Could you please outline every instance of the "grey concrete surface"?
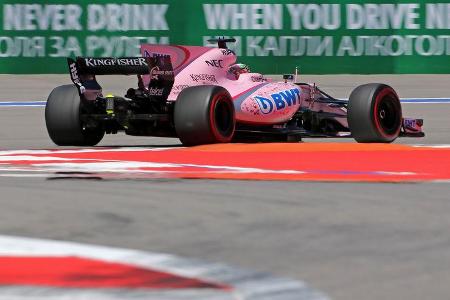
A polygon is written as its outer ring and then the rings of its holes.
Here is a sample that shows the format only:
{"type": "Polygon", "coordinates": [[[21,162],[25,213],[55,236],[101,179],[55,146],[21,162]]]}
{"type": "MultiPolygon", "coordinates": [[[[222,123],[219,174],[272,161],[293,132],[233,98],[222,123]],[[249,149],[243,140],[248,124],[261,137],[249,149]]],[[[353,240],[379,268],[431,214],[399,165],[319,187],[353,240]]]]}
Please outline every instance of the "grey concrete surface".
{"type": "Polygon", "coordinates": [[[4,179],[0,181],[1,193],[0,227],[2,234],[7,234],[67,240],[166,252],[184,256],[222,262],[239,266],[304,280],[313,287],[325,292],[333,299],[447,299],[449,292],[448,279],[450,275],[449,192],[449,184],[354,184],[175,180],[117,181],[4,179]]]}
{"type": "MultiPolygon", "coordinates": [[[[450,292],[448,281],[450,274],[450,187],[449,183],[410,184],[315,183],[189,180],[96,181],[92,180],[56,180],[13,178],[0,178],[0,234],[6,234],[59,239],[164,252],[222,262],[300,279],[325,292],[333,299],[447,299],[450,292]]],[[[0,108],[0,149],[49,148],[54,147],[46,135],[42,108],[0,108]]],[[[412,105],[404,105],[405,114],[425,117],[426,139],[401,139],[400,143],[450,144],[450,105],[412,105]]],[[[391,83],[404,97],[449,97],[448,76],[382,76],[383,81],[391,83]]],[[[67,78],[57,83],[58,78],[40,76],[12,81],[0,76],[1,100],[42,100],[55,84],[69,82],[67,78]]],[[[341,76],[323,76],[321,81],[323,86],[339,97],[346,97],[354,86],[361,82],[379,80],[374,77],[341,76]]],[[[100,145],[178,145],[177,139],[138,138],[120,135],[107,137],[100,145]]],[[[111,84],[117,89],[121,83],[113,80],[111,84]]]]}

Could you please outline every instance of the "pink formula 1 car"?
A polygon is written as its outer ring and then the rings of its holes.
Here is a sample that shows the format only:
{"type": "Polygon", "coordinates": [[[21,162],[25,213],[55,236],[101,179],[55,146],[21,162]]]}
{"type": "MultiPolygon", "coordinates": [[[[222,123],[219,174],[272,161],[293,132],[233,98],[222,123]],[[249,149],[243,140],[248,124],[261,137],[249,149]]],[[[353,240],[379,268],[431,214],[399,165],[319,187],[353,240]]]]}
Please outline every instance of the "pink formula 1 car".
{"type": "Polygon", "coordinates": [[[299,141],[303,137],[352,137],[359,142],[391,142],[400,136],[423,136],[422,128],[423,120],[403,118],[400,102],[396,93],[390,86],[383,84],[368,84],[357,87],[346,101],[333,98],[314,85],[295,82],[293,75],[285,75],[282,82],[273,81],[258,73],[252,73],[246,65],[236,63],[237,58],[233,51],[227,48],[226,43],[233,40],[217,39],[218,48],[170,45],[145,45],[141,47],[142,57],[124,58],[99,58],[79,57],[75,60],[68,58],[71,78],[74,84],[56,87],[51,93],[48,99],[45,113],[47,129],[52,140],[58,145],[92,146],[100,142],[105,133],[112,134],[122,130],[128,135],[145,136],[178,137],[184,145],[193,145],[239,141],[299,141]],[[109,74],[138,75],[137,88],[130,88],[123,97],[102,94],[102,89],[96,80],[96,76],[109,74]]]}

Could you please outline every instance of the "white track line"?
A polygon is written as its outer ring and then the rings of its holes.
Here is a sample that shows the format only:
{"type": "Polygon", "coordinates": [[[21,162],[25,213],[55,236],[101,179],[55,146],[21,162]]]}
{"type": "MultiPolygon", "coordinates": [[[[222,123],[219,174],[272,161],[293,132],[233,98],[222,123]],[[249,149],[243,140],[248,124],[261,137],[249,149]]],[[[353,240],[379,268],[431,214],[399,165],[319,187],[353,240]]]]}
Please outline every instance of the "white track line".
{"type": "Polygon", "coordinates": [[[181,149],[186,147],[157,147],[153,148],[145,147],[120,147],[106,148],[99,147],[95,148],[90,148],[68,149],[43,149],[45,150],[40,149],[32,150],[34,149],[8,150],[0,150],[0,155],[8,155],[31,154],[63,154],[86,153],[91,153],[114,152],[141,152],[152,151],[156,152],[161,151],[181,149]]]}

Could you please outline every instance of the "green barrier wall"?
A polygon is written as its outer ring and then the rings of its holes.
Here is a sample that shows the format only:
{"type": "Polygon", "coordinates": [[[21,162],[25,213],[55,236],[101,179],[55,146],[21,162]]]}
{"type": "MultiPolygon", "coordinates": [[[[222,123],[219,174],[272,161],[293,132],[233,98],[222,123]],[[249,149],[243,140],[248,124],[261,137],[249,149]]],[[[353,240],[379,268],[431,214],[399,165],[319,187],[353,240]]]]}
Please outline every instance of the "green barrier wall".
{"type": "Polygon", "coordinates": [[[81,55],[88,56],[130,56],[139,55],[139,43],[206,45],[206,40],[215,36],[234,36],[238,41],[235,48],[241,61],[250,65],[253,71],[268,73],[291,73],[297,65],[302,73],[316,74],[333,73],[450,73],[450,1],[353,1],[242,1],[158,0],[96,1],[40,1],[0,0],[0,73],[65,73],[67,69],[64,57],[81,55]]]}

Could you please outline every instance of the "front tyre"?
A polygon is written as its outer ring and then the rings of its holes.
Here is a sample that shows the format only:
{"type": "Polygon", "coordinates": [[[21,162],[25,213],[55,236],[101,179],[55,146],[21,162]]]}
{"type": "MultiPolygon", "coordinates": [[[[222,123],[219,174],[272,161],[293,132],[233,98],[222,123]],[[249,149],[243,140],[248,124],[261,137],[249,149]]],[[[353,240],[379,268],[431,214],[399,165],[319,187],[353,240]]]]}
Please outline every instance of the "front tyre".
{"type": "Polygon", "coordinates": [[[174,116],[174,121],[176,132],[182,143],[187,146],[218,143],[227,143],[231,141],[233,137],[236,123],[234,105],[231,97],[227,90],[219,86],[195,86],[184,89],[179,95],[175,103],[174,116]]]}
{"type": "Polygon", "coordinates": [[[348,122],[350,131],[353,137],[357,142],[366,143],[388,143],[392,142],[399,136],[402,122],[402,111],[399,97],[392,87],[384,84],[371,83],[357,87],[350,95],[348,107],[348,122]]]}
{"type": "Polygon", "coordinates": [[[56,145],[63,146],[94,146],[100,142],[104,135],[104,130],[100,128],[88,129],[84,129],[80,117],[80,112],[81,100],[77,88],[73,85],[64,85],[55,88],[50,94],[48,98],[45,110],[45,117],[47,130],[51,139],[56,145]]]}

